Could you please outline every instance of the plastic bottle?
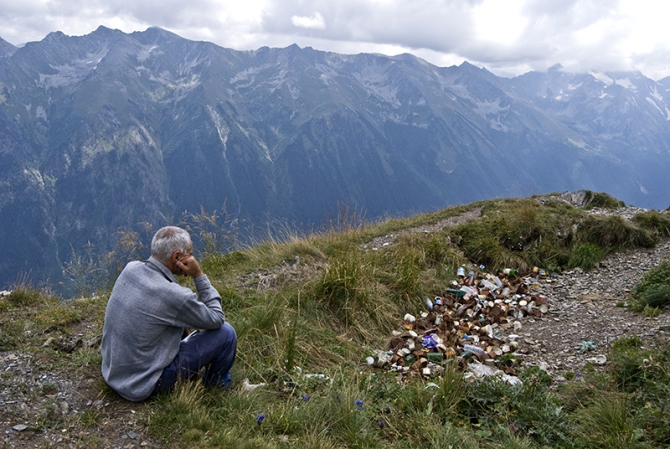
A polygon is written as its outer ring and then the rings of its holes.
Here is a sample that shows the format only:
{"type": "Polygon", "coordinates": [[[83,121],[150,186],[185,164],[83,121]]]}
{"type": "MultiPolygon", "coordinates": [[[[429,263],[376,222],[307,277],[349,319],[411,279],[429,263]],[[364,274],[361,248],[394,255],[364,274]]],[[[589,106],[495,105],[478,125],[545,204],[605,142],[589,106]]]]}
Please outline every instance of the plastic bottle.
{"type": "Polygon", "coordinates": [[[486,351],[479,347],[474,345],[463,345],[464,352],[465,351],[467,351],[477,355],[485,355],[486,351]]]}

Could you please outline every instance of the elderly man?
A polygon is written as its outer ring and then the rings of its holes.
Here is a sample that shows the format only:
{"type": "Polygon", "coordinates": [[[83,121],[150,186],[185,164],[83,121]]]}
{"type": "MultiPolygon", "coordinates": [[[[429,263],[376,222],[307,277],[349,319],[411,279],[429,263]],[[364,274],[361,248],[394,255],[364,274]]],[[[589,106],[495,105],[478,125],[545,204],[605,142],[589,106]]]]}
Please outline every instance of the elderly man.
{"type": "Polygon", "coordinates": [[[152,239],[151,256],[146,262],[132,261],[126,266],[117,279],[107,305],[101,346],[102,358],[102,374],[106,382],[123,397],[132,401],[141,401],[155,393],[169,389],[178,381],[191,378],[204,368],[204,384],[227,388],[231,382],[229,371],[235,360],[237,337],[234,329],[227,323],[220,304],[221,298],[202,271],[192,252],[192,244],[189,234],[181,228],[170,226],[159,230],[152,239]],[[178,274],[194,278],[197,296],[191,289],[181,286],[177,280],[178,274]],[[183,333],[187,328],[204,330],[182,340],[183,333]]]}

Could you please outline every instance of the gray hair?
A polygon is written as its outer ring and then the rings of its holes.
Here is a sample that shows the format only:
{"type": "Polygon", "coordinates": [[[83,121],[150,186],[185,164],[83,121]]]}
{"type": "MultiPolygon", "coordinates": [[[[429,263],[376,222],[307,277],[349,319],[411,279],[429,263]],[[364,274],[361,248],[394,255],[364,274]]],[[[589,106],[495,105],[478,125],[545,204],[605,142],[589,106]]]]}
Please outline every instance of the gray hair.
{"type": "Polygon", "coordinates": [[[178,251],[186,255],[192,244],[189,233],[185,230],[181,228],[173,226],[167,226],[158,230],[152,239],[151,248],[151,255],[156,259],[164,263],[168,261],[174,252],[178,251]]]}

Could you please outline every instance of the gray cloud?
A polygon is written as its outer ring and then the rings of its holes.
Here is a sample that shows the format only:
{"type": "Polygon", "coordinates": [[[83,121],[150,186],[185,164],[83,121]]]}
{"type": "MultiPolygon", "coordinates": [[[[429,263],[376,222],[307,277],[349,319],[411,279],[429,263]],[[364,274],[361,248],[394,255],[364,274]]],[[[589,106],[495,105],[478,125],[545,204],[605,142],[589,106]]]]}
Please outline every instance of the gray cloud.
{"type": "MultiPolygon", "coordinates": [[[[520,12],[524,20],[518,26],[516,39],[486,39],[477,34],[478,11],[492,0],[247,0],[243,3],[223,2],[219,0],[146,0],[141,2],[126,0],[0,0],[0,37],[14,44],[41,39],[50,32],[58,30],[70,35],[87,34],[102,25],[128,32],[158,25],[189,39],[207,40],[226,47],[241,49],[253,49],[263,46],[286,46],[292,43],[324,50],[347,53],[374,51],[415,53],[437,64],[465,60],[501,73],[519,73],[529,70],[542,70],[559,62],[569,71],[637,69],[657,79],[670,74],[669,47],[663,43],[630,53],[631,22],[621,11],[630,0],[509,0],[510,7],[521,1],[520,12]]],[[[485,22],[495,24],[496,16],[485,22]]]]}
{"type": "Polygon", "coordinates": [[[351,42],[359,41],[371,43],[397,45],[415,49],[423,48],[443,52],[456,52],[460,46],[460,42],[472,38],[472,26],[471,7],[474,2],[418,1],[363,2],[359,0],[342,0],[335,2],[328,0],[317,0],[309,2],[276,2],[266,9],[262,20],[263,28],[267,33],[316,37],[329,40],[351,42]],[[312,16],[317,13],[322,16],[326,26],[322,29],[308,29],[295,26],[290,19],[294,16],[312,16]]]}
{"type": "Polygon", "coordinates": [[[526,22],[516,42],[510,44],[479,40],[474,30],[475,20],[475,7],[480,6],[483,1],[398,1],[376,2],[315,0],[299,2],[275,2],[265,10],[262,23],[264,31],[271,35],[292,36],[296,38],[317,38],[328,41],[394,45],[413,51],[425,50],[445,54],[452,54],[475,63],[492,68],[546,69],[558,62],[573,70],[618,70],[631,69],[630,62],[612,50],[629,35],[628,31],[620,25],[619,1],[605,0],[527,0],[521,9],[526,22]],[[296,27],[290,17],[309,17],[319,13],[323,19],[325,26],[321,28],[296,27]],[[580,41],[578,33],[588,33],[590,29],[606,23],[605,30],[600,37],[587,45],[580,41]]]}

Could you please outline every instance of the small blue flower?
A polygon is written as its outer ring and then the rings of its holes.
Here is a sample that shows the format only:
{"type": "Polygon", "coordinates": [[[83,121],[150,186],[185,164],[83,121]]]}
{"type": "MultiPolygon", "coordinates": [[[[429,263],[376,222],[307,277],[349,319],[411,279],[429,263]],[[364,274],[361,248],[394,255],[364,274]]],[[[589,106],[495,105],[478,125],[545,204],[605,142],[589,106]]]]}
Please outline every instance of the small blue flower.
{"type": "Polygon", "coordinates": [[[265,414],[259,414],[256,421],[259,426],[263,421],[265,418],[265,414]]]}
{"type": "Polygon", "coordinates": [[[308,395],[303,395],[302,398],[302,400],[306,402],[310,400],[310,396],[308,395]]]}
{"type": "Polygon", "coordinates": [[[358,406],[359,410],[363,410],[364,408],[363,403],[364,405],[364,401],[360,400],[356,400],[355,403],[358,406]]]}

